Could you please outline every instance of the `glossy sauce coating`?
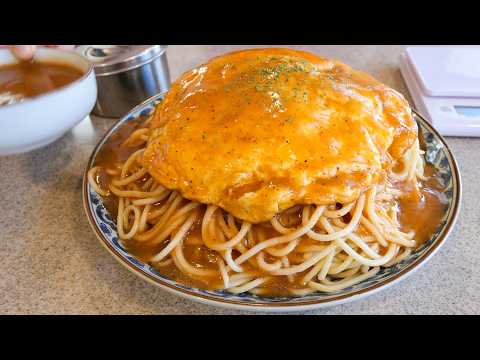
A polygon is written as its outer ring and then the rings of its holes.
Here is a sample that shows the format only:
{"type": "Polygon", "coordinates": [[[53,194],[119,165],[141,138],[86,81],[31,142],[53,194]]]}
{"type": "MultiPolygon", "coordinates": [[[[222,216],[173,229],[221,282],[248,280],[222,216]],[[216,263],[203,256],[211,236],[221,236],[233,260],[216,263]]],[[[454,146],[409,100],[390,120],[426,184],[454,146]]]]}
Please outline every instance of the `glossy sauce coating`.
{"type": "MultiPolygon", "coordinates": [[[[415,239],[417,242],[417,246],[421,245],[433,235],[440,223],[440,221],[445,213],[448,201],[443,192],[445,188],[439,179],[436,175],[435,170],[432,166],[427,166],[424,172],[427,180],[420,181],[419,187],[420,191],[418,195],[415,191],[406,192],[404,197],[400,198],[398,213],[402,231],[407,232],[413,230],[416,234],[415,239]]],[[[402,189],[402,184],[398,184],[397,187],[402,189]]],[[[402,191],[406,191],[404,185],[402,191]]]]}
{"type": "Polygon", "coordinates": [[[82,71],[73,67],[61,64],[37,62],[23,62],[16,64],[5,66],[0,66],[0,105],[5,104],[10,104],[22,101],[23,99],[39,95],[56,89],[64,86],[78,79],[83,75],[82,71]]]}
{"type": "Polygon", "coordinates": [[[186,198],[208,204],[218,205],[238,218],[254,223],[270,220],[276,213],[298,204],[321,204],[346,203],[354,200],[372,184],[378,182],[385,170],[413,144],[417,135],[417,129],[407,102],[400,94],[375,80],[365,73],[356,71],[344,64],[304,52],[282,49],[263,49],[235,52],[216,58],[186,73],[174,83],[151,123],[153,131],[144,155],[144,165],[155,179],[168,188],[177,190],[186,198]]]}

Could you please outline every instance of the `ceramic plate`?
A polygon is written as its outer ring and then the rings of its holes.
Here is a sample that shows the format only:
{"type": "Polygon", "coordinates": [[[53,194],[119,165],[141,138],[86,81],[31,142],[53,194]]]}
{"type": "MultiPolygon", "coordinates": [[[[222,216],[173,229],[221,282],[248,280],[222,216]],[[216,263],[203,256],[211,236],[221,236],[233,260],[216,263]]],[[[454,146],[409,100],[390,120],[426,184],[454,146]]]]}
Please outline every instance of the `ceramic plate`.
{"type": "Polygon", "coordinates": [[[447,207],[440,224],[431,238],[407,258],[401,262],[389,268],[382,268],[375,276],[348,288],[332,293],[315,293],[300,297],[263,297],[247,293],[241,294],[232,294],[226,291],[211,291],[188,287],[178,283],[160,274],[155,268],[137,259],[124,248],[119,240],[112,214],[107,211],[103,204],[102,199],[89,185],[87,179],[87,171],[95,164],[96,157],[108,139],[126,123],[135,120],[140,116],[148,115],[162,98],[162,95],[157,95],[138,106],[114,125],[107,133],[95,148],[90,158],[84,175],[83,190],[84,207],[90,223],[100,241],[117,260],[131,271],[144,279],[161,288],[189,299],[212,305],[245,310],[274,311],[304,311],[343,303],[359,299],[384,289],[398,282],[427,262],[439,249],[446,239],[453,227],[459,211],[461,199],[461,185],[460,176],[456,162],[448,146],[443,139],[422,116],[415,112],[415,117],[419,126],[419,135],[423,141],[423,146],[426,151],[426,161],[436,168],[446,189],[447,207]]]}

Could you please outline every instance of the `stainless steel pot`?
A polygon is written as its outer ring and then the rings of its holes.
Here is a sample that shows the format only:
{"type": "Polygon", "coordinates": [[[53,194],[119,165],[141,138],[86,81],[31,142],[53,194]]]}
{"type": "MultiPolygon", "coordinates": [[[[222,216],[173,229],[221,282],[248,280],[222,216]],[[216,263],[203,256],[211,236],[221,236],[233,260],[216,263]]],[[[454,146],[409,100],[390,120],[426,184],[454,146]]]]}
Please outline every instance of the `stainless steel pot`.
{"type": "Polygon", "coordinates": [[[84,45],[76,48],[79,52],[94,64],[98,90],[98,98],[93,113],[100,116],[117,118],[122,116],[144,100],[154,95],[167,91],[170,87],[170,77],[166,53],[167,45],[84,45]]]}

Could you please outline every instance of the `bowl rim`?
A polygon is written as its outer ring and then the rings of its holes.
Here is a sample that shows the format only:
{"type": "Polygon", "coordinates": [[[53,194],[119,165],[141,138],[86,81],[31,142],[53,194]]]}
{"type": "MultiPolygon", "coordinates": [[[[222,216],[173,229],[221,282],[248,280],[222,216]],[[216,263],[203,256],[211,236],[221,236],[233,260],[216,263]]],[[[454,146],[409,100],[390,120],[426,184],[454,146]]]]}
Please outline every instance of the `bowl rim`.
{"type": "Polygon", "coordinates": [[[92,166],[100,149],[108,138],[124,123],[135,114],[151,103],[161,98],[167,91],[151,97],[142,102],[121,118],[104,134],[92,151],[84,171],[82,188],[83,206],[90,225],[100,242],[113,256],[120,263],[133,273],[152,284],[173,294],[198,302],[214,306],[238,310],[256,311],[283,312],[305,311],[337,305],[361,299],[385,289],[405,279],[412,274],[431,259],[445,242],[452,230],[457,220],[461,208],[462,192],[461,178],[457,162],[449,146],[445,140],[419,112],[412,108],[413,113],[418,121],[437,137],[441,142],[452,168],[453,191],[452,206],[445,224],[434,243],[421,255],[409,264],[387,279],[364,289],[356,290],[347,294],[339,294],[332,298],[322,299],[307,299],[291,303],[281,301],[272,303],[246,302],[239,300],[218,298],[213,295],[195,293],[191,288],[181,288],[154,277],[145,271],[136,267],[119,254],[117,250],[110,244],[98,227],[90,210],[87,173],[92,166]]]}
{"type": "MultiPolygon", "coordinates": [[[[89,78],[94,71],[94,67],[92,63],[88,60],[79,54],[74,51],[70,50],[65,50],[50,48],[40,48],[36,50],[36,53],[53,53],[53,54],[57,53],[63,54],[67,53],[77,58],[84,62],[88,66],[87,70],[83,73],[81,77],[67,84],[50,91],[33,96],[29,97],[25,97],[22,101],[16,103],[0,106],[0,111],[10,109],[21,106],[27,103],[31,103],[39,99],[49,97],[57,94],[72,87],[77,85],[82,82],[86,79],[89,78]]],[[[14,65],[15,63],[8,64],[0,63],[0,68],[6,66],[14,65]]],[[[3,47],[0,52],[9,52],[11,51],[3,47]]],[[[80,70],[76,67],[68,63],[70,66],[80,70]]],[[[50,62],[55,64],[55,61],[50,62]]]]}

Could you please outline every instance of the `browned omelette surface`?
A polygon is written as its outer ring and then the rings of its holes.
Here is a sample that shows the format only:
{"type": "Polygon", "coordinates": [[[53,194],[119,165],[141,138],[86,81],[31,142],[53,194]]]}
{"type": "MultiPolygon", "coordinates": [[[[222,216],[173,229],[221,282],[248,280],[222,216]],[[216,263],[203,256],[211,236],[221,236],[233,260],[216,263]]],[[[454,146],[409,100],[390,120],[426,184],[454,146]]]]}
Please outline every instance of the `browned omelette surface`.
{"type": "Polygon", "coordinates": [[[417,129],[408,104],[401,95],[362,72],[356,71],[339,62],[319,57],[309,53],[284,49],[261,49],[235,52],[218,57],[186,73],[175,83],[157,110],[151,123],[152,132],[143,157],[144,164],[152,176],[167,188],[177,190],[186,198],[208,204],[218,205],[238,218],[254,223],[270,220],[276,213],[298,204],[319,204],[346,203],[354,200],[371,185],[379,181],[385,170],[413,144],[417,136],[417,129]]]}

